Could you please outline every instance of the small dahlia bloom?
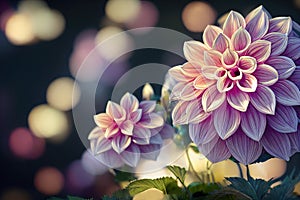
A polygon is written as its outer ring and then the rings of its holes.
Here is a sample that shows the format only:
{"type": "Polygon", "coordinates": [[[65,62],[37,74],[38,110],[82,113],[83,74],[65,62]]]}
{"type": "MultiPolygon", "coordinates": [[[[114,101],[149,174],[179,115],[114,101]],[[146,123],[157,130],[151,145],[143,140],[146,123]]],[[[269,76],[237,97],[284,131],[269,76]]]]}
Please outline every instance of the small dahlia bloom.
{"type": "Polygon", "coordinates": [[[133,94],[126,93],[121,99],[120,104],[109,101],[106,107],[106,112],[94,116],[94,120],[97,126],[97,127],[92,130],[88,137],[92,153],[96,156],[97,159],[107,166],[113,168],[119,168],[125,164],[134,168],[138,163],[141,157],[154,160],[156,159],[164,139],[169,136],[171,126],[165,125],[163,117],[155,112],[156,105],[156,101],[143,101],[139,103],[138,99],[133,94]]]}
{"type": "Polygon", "coordinates": [[[172,113],[172,117],[174,125],[189,124],[189,133],[191,138],[198,146],[201,152],[213,162],[225,160],[232,156],[242,163],[247,164],[255,162],[264,150],[273,156],[288,160],[291,155],[300,151],[300,133],[298,129],[298,116],[296,111],[300,103],[300,65],[300,50],[299,25],[292,21],[290,17],[281,17],[271,18],[269,13],[261,6],[248,14],[245,18],[239,12],[231,11],[221,28],[213,25],[207,26],[203,34],[203,43],[196,41],[189,41],[184,44],[184,54],[188,62],[182,65],[171,68],[168,73],[178,82],[173,88],[170,98],[174,101],[178,102],[172,113]]]}

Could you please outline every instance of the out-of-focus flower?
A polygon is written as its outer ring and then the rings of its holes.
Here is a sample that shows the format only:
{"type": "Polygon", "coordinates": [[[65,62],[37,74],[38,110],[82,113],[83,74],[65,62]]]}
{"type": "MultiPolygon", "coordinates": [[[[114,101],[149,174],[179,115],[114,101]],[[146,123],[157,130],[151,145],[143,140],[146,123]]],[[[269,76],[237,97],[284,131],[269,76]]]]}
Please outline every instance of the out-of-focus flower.
{"type": "Polygon", "coordinates": [[[101,113],[94,116],[95,122],[98,126],[90,132],[88,139],[90,140],[91,150],[98,160],[107,166],[113,168],[119,168],[125,164],[134,168],[138,163],[141,157],[147,159],[155,160],[158,155],[164,139],[169,137],[168,131],[169,127],[166,125],[163,117],[155,111],[156,105],[156,101],[143,101],[139,102],[137,98],[131,94],[127,93],[121,98],[120,105],[116,103],[109,101],[106,108],[106,113],[101,113]]]}
{"type": "Polygon", "coordinates": [[[196,41],[189,41],[184,44],[184,53],[188,62],[180,66],[176,66],[169,70],[170,75],[177,81],[170,96],[171,100],[178,102],[172,113],[174,125],[189,124],[189,133],[191,138],[198,146],[201,152],[212,162],[216,162],[227,159],[232,156],[242,163],[247,164],[254,162],[261,154],[263,149],[273,156],[288,160],[291,155],[300,151],[300,134],[298,130],[298,117],[295,108],[300,105],[300,94],[299,89],[300,67],[296,67],[300,62],[300,50],[299,25],[288,17],[281,17],[271,18],[269,13],[261,6],[248,14],[245,18],[237,12],[231,11],[225,21],[222,28],[211,25],[207,26],[203,34],[203,43],[196,41]]]}

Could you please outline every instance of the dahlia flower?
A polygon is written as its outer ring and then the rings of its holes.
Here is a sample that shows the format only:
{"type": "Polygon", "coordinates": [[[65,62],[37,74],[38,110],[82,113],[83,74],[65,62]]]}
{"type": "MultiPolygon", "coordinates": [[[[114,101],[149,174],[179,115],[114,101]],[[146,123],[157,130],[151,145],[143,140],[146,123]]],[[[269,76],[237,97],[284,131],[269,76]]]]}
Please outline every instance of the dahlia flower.
{"type": "Polygon", "coordinates": [[[300,104],[300,66],[295,66],[300,64],[300,48],[299,25],[288,17],[281,17],[271,18],[269,13],[261,6],[248,14],[245,18],[239,12],[231,11],[221,28],[213,25],[207,26],[203,34],[203,43],[196,41],[189,41],[184,43],[184,54],[187,60],[185,64],[171,68],[168,73],[178,82],[173,88],[170,98],[177,103],[172,112],[173,125],[189,124],[189,133],[192,141],[198,145],[200,151],[212,162],[218,162],[233,157],[243,164],[249,164],[257,160],[264,150],[273,156],[288,160],[291,155],[300,151],[300,133],[298,127],[298,121],[297,108],[300,104]]]}
{"type": "Polygon", "coordinates": [[[88,137],[90,141],[91,150],[98,160],[107,166],[113,168],[119,168],[125,164],[134,168],[138,163],[141,157],[154,160],[156,159],[164,139],[169,136],[171,126],[165,125],[164,118],[159,114],[155,112],[156,105],[156,101],[143,101],[139,103],[138,99],[131,94],[127,93],[122,98],[119,105],[116,103],[109,101],[106,107],[106,113],[101,113],[94,116],[94,120],[97,126],[97,127],[92,130],[88,137]]]}

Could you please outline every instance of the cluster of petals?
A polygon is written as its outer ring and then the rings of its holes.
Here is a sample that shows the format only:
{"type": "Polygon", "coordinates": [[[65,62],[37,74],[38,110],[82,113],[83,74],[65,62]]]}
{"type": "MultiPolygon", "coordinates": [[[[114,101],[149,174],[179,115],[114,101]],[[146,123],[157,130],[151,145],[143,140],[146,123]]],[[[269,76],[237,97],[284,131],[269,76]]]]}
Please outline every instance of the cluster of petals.
{"type": "Polygon", "coordinates": [[[88,137],[90,141],[90,147],[92,152],[100,162],[111,168],[118,168],[127,165],[133,167],[137,165],[141,158],[155,160],[158,155],[164,139],[169,137],[170,133],[172,133],[171,126],[165,124],[164,119],[160,114],[155,112],[156,105],[156,101],[143,101],[139,102],[135,96],[129,93],[127,93],[121,98],[120,105],[111,101],[108,102],[106,108],[106,112],[95,115],[94,120],[97,126],[90,133],[88,137]]]}
{"type": "Polygon", "coordinates": [[[300,103],[300,94],[299,90],[300,80],[300,26],[289,17],[273,17],[261,6],[249,13],[245,18],[239,12],[231,11],[221,28],[213,25],[207,26],[203,34],[203,43],[198,41],[189,41],[184,43],[184,54],[187,60],[185,64],[171,68],[168,73],[177,83],[172,89],[171,100],[177,102],[172,113],[172,118],[175,125],[189,124],[189,133],[191,138],[198,146],[200,151],[212,162],[216,162],[227,159],[232,156],[242,163],[249,164],[257,160],[264,151],[275,157],[287,160],[296,152],[300,152],[300,133],[298,129],[298,107],[300,103]]]}

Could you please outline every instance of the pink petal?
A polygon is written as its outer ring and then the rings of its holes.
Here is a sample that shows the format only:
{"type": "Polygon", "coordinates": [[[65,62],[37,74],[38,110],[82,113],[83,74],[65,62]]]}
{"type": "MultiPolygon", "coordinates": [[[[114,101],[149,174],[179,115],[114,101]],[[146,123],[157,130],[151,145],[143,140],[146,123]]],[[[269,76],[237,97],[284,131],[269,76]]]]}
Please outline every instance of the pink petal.
{"type": "Polygon", "coordinates": [[[120,154],[122,161],[129,166],[134,167],[136,167],[140,159],[140,151],[138,146],[133,144],[131,145],[124,151],[120,154]]]}
{"type": "Polygon", "coordinates": [[[241,27],[245,28],[246,24],[244,17],[239,13],[234,11],[230,11],[230,12],[225,21],[223,27],[223,33],[226,34],[229,38],[241,27]]]}
{"type": "Polygon", "coordinates": [[[201,74],[193,81],[193,84],[194,88],[201,90],[203,90],[207,88],[216,82],[214,81],[216,80],[212,80],[208,79],[201,74]]]}
{"type": "Polygon", "coordinates": [[[253,42],[259,39],[267,33],[269,26],[269,20],[268,16],[265,12],[262,6],[259,6],[259,7],[255,9],[247,15],[246,20],[247,26],[246,24],[246,29],[250,34],[253,42]]]}
{"type": "Polygon", "coordinates": [[[269,33],[272,32],[279,32],[287,35],[291,32],[292,26],[292,21],[290,17],[278,17],[271,19],[269,22],[269,33]]]}
{"type": "MultiPolygon", "coordinates": [[[[184,82],[178,82],[173,88],[170,95],[169,100],[181,100],[181,93],[183,89],[186,85],[188,83],[184,82]]],[[[191,81],[190,83],[192,83],[191,81]]]]}
{"type": "Polygon", "coordinates": [[[194,143],[198,145],[207,143],[213,140],[217,135],[217,133],[214,127],[213,121],[211,117],[208,117],[208,118],[201,122],[202,123],[193,124],[189,124],[189,135],[191,139],[194,143]]]}
{"type": "Polygon", "coordinates": [[[130,114],[129,118],[132,123],[136,123],[141,119],[143,111],[142,113],[142,109],[137,109],[137,110],[131,113],[130,114]]]}
{"type": "Polygon", "coordinates": [[[172,115],[173,125],[180,125],[187,124],[188,122],[186,109],[189,104],[189,102],[187,101],[179,101],[174,108],[172,112],[172,115]]]}
{"type": "Polygon", "coordinates": [[[212,25],[208,25],[205,29],[203,33],[203,37],[204,45],[205,43],[208,47],[212,47],[213,43],[217,37],[222,31],[222,29],[216,26],[212,25]]]}
{"type": "Polygon", "coordinates": [[[149,144],[150,142],[151,133],[149,129],[141,127],[139,127],[135,126],[133,132],[133,139],[132,139],[134,143],[142,145],[149,144]]]}
{"type": "Polygon", "coordinates": [[[207,49],[206,45],[198,41],[188,41],[184,43],[184,45],[183,50],[185,58],[189,61],[200,62],[198,63],[203,63],[204,53],[207,49]]]}
{"type": "Polygon", "coordinates": [[[139,121],[138,125],[142,126],[146,128],[155,128],[160,127],[164,125],[164,120],[159,114],[153,113],[148,113],[150,114],[145,114],[143,115],[141,120],[139,121]]]}
{"type": "Polygon", "coordinates": [[[255,58],[256,58],[257,62],[265,62],[263,61],[267,60],[271,53],[271,42],[264,40],[258,40],[252,43],[251,43],[245,54],[246,55],[251,56],[255,58]]]}
{"type": "Polygon", "coordinates": [[[253,140],[257,141],[261,141],[260,140],[264,133],[266,126],[266,115],[262,113],[257,110],[251,105],[248,106],[247,112],[241,113],[241,127],[243,131],[247,136],[253,140]]]}
{"type": "Polygon", "coordinates": [[[241,117],[240,116],[240,112],[233,108],[225,102],[224,102],[220,108],[213,113],[214,120],[214,124],[215,128],[218,133],[219,136],[224,140],[231,136],[231,135],[235,133],[235,132],[238,128],[240,124],[241,117]]]}
{"type": "Polygon", "coordinates": [[[113,124],[113,120],[108,114],[104,113],[101,113],[97,115],[94,115],[94,120],[98,127],[99,126],[101,128],[108,128],[111,124],[112,122],[113,124]]]}
{"type": "Polygon", "coordinates": [[[217,90],[216,86],[212,86],[208,88],[207,88],[203,94],[202,97],[202,105],[205,112],[210,112],[216,109],[225,101],[226,95],[225,93],[221,93],[217,90]]]}
{"type": "Polygon", "coordinates": [[[148,113],[153,112],[156,106],[156,101],[141,101],[139,105],[139,108],[142,109],[143,114],[144,113],[148,113]]]}
{"type": "MultiPolygon", "coordinates": [[[[201,68],[202,68],[200,64],[199,63],[191,62],[186,62],[186,63],[182,65],[182,72],[185,76],[193,78],[197,77],[201,72],[201,68]]],[[[203,56],[204,58],[204,55],[203,56]]]]}
{"type": "Polygon", "coordinates": [[[284,53],[282,54],[288,57],[294,59],[292,60],[296,60],[300,58],[300,50],[299,52],[300,46],[300,38],[296,37],[289,37],[288,40],[287,46],[284,53]]]}
{"type": "Polygon", "coordinates": [[[238,67],[241,71],[245,73],[250,73],[248,74],[252,73],[256,70],[257,66],[256,59],[252,57],[248,56],[241,56],[239,59],[238,63],[238,67]]]}
{"type": "Polygon", "coordinates": [[[111,142],[111,145],[114,150],[119,154],[125,150],[131,143],[131,137],[126,135],[119,135],[115,137],[114,137],[111,142]]]}
{"type": "Polygon", "coordinates": [[[250,35],[244,28],[240,27],[232,36],[231,40],[232,48],[239,53],[240,53],[247,49],[249,46],[251,42],[251,37],[250,35]]]}
{"type": "Polygon", "coordinates": [[[202,75],[208,79],[215,80],[217,78],[216,75],[216,74],[219,69],[223,69],[225,72],[227,71],[222,68],[215,66],[203,66],[202,69],[202,75]]]}
{"type": "Polygon", "coordinates": [[[123,108],[119,105],[111,101],[108,101],[106,108],[106,113],[118,123],[119,123],[125,120],[126,116],[126,112],[124,108],[123,108]]]}
{"type": "Polygon", "coordinates": [[[253,74],[257,79],[259,84],[265,85],[268,86],[272,85],[278,81],[278,77],[279,77],[277,70],[270,66],[271,65],[263,64],[259,64],[256,70],[253,74]]]}
{"type": "MultiPolygon", "coordinates": [[[[185,101],[189,101],[195,99],[202,93],[205,88],[204,89],[200,89],[203,87],[207,87],[215,82],[207,79],[206,79],[205,83],[204,80],[200,80],[198,79],[199,75],[195,80],[197,80],[198,81],[190,82],[184,85],[185,86],[181,88],[177,88],[181,91],[179,95],[180,99],[185,101]]],[[[176,88],[177,89],[176,85],[173,89],[173,92],[176,88]]]]}
{"type": "Polygon", "coordinates": [[[104,152],[96,156],[97,159],[105,165],[110,168],[115,168],[113,169],[119,168],[124,165],[124,163],[121,158],[119,154],[117,153],[112,149],[111,150],[104,152]]]}
{"type": "Polygon", "coordinates": [[[265,150],[270,154],[276,157],[283,159],[287,161],[289,160],[291,145],[287,134],[278,133],[278,132],[270,128],[269,128],[262,137],[261,142],[265,150]]]}
{"type": "Polygon", "coordinates": [[[271,56],[265,63],[271,66],[276,69],[279,75],[279,79],[285,79],[291,76],[291,75],[294,71],[296,67],[294,61],[289,58],[285,56],[271,56]]]}
{"type": "Polygon", "coordinates": [[[222,66],[221,57],[222,59],[222,54],[219,52],[215,50],[208,50],[210,51],[205,51],[204,54],[204,64],[208,66],[222,66]]]}
{"type": "Polygon", "coordinates": [[[160,152],[161,145],[155,144],[151,144],[147,145],[144,145],[140,146],[140,148],[141,156],[146,159],[153,160],[157,160],[157,158],[160,152]]]}
{"type": "Polygon", "coordinates": [[[228,69],[233,67],[237,65],[236,64],[238,60],[238,55],[235,51],[231,50],[228,48],[227,50],[226,48],[226,52],[225,50],[222,56],[222,60],[221,61],[224,66],[228,69]]]}
{"type": "Polygon", "coordinates": [[[243,164],[246,165],[253,163],[254,161],[258,159],[262,152],[262,145],[258,142],[251,139],[247,136],[240,130],[238,130],[238,131],[226,140],[226,144],[229,150],[233,157],[243,164]]]}
{"type": "Polygon", "coordinates": [[[215,40],[213,44],[212,48],[222,53],[229,47],[229,39],[222,33],[220,33],[215,40]]]}
{"type": "Polygon", "coordinates": [[[276,97],[276,100],[283,105],[290,106],[295,106],[300,105],[300,92],[298,88],[295,84],[288,80],[281,80],[279,81],[271,87],[276,97]]]}
{"type": "Polygon", "coordinates": [[[237,81],[242,79],[243,78],[243,74],[241,70],[239,68],[235,67],[233,68],[228,71],[228,78],[232,80],[233,81],[237,81]]]}
{"type": "Polygon", "coordinates": [[[200,99],[195,99],[197,100],[190,101],[190,102],[186,109],[188,123],[198,123],[206,119],[210,114],[211,113],[208,113],[204,112],[200,99]]]}
{"type": "Polygon", "coordinates": [[[137,98],[133,95],[127,92],[121,99],[120,101],[120,105],[124,108],[127,113],[129,113],[133,112],[137,110],[139,106],[139,102],[137,98]]]}
{"type": "Polygon", "coordinates": [[[225,141],[224,141],[219,138],[218,138],[217,142],[214,144],[210,151],[201,151],[201,149],[206,149],[202,146],[210,146],[210,143],[205,144],[201,145],[202,147],[199,147],[199,148],[201,152],[202,153],[207,157],[207,159],[214,163],[222,161],[227,159],[231,157],[231,155],[226,145],[225,141]]]}
{"type": "Polygon", "coordinates": [[[239,111],[244,112],[247,110],[249,103],[249,101],[250,99],[248,94],[239,90],[239,89],[235,87],[236,88],[234,88],[228,92],[227,93],[227,100],[230,105],[235,109],[239,111]]]}
{"type": "Polygon", "coordinates": [[[119,128],[117,124],[113,123],[105,130],[105,134],[104,134],[106,138],[110,138],[114,136],[118,133],[119,133],[119,128]]]}
{"type": "Polygon", "coordinates": [[[100,137],[102,137],[102,135],[104,135],[103,129],[98,128],[100,127],[96,127],[89,133],[88,138],[88,140],[91,140],[96,139],[100,137]]]}
{"type": "Polygon", "coordinates": [[[226,92],[230,91],[233,87],[234,86],[234,82],[230,79],[226,77],[228,76],[224,76],[224,77],[219,78],[217,82],[217,88],[220,93],[226,92]]]}
{"type": "Polygon", "coordinates": [[[260,112],[264,114],[274,115],[275,113],[276,100],[275,95],[272,90],[268,87],[263,85],[258,85],[256,92],[252,93],[249,93],[250,101],[253,106],[260,112]]]}
{"type": "Polygon", "coordinates": [[[177,81],[186,82],[192,79],[191,77],[186,77],[188,76],[184,75],[181,64],[180,66],[177,66],[173,67],[168,71],[169,75],[177,81]]]}
{"type": "Polygon", "coordinates": [[[288,38],[286,34],[275,32],[271,32],[273,33],[269,33],[262,38],[264,40],[266,40],[271,42],[271,55],[273,55],[273,56],[282,54],[285,50],[287,46],[288,42],[288,38]]]}
{"type": "Polygon", "coordinates": [[[240,90],[244,92],[255,92],[257,88],[257,78],[256,80],[255,76],[248,74],[243,74],[243,76],[241,80],[237,81],[237,85],[240,90]]]}
{"type": "Polygon", "coordinates": [[[297,131],[298,119],[297,114],[293,107],[286,106],[280,105],[282,104],[277,104],[276,106],[275,115],[267,115],[268,125],[274,129],[275,130],[281,133],[291,133],[297,131]]]}
{"type": "Polygon", "coordinates": [[[133,129],[134,127],[131,121],[127,120],[125,121],[121,124],[119,125],[120,131],[124,134],[129,136],[133,135],[133,129]]]}

